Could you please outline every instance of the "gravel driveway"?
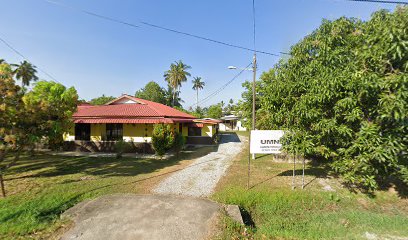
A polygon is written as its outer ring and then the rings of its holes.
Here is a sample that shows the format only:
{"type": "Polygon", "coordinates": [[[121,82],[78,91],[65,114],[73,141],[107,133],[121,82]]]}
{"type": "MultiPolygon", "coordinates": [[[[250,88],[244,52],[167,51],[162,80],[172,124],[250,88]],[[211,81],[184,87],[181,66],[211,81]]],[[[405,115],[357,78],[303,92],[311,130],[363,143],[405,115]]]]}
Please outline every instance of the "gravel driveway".
{"type": "Polygon", "coordinates": [[[219,180],[224,174],[234,159],[240,152],[242,150],[244,138],[240,137],[241,141],[236,134],[221,134],[221,143],[220,143],[217,151],[196,159],[191,165],[180,171],[175,173],[161,182],[153,191],[154,193],[163,194],[171,194],[198,197],[206,197],[210,195],[219,180]]]}

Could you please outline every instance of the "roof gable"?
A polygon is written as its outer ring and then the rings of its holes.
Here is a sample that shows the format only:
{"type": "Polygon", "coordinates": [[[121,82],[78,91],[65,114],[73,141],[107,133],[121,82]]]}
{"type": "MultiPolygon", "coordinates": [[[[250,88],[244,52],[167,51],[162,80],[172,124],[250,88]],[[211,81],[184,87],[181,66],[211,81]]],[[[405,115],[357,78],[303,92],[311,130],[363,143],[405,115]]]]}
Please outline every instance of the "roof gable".
{"type": "Polygon", "coordinates": [[[125,94],[105,104],[106,105],[110,105],[127,104],[146,104],[142,102],[131,96],[125,94]]]}

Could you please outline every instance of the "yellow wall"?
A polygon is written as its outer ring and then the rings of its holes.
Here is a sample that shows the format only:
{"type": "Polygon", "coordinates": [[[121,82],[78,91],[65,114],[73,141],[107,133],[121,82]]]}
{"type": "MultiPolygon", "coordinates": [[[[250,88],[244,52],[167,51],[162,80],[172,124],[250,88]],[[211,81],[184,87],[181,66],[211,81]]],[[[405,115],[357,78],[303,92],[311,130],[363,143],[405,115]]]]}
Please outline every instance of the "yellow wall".
{"type": "MultiPolygon", "coordinates": [[[[150,142],[151,140],[154,124],[123,124],[123,137],[124,141],[143,142],[150,142]]],[[[91,124],[91,141],[102,141],[106,135],[106,124],[91,124]]],[[[209,124],[204,124],[204,126],[201,130],[201,136],[214,137],[216,130],[215,125],[209,124]]],[[[74,131],[75,127],[72,127],[69,132],[63,134],[64,141],[71,141],[75,140],[75,135],[74,131]]],[[[188,136],[188,124],[183,124],[182,131],[182,136],[188,136]]],[[[175,124],[171,124],[172,128],[173,129],[178,132],[180,123],[175,124]]]]}
{"type": "Polygon", "coordinates": [[[212,125],[208,124],[204,124],[204,125],[201,132],[201,136],[207,136],[212,137],[212,125]]]}
{"type": "Polygon", "coordinates": [[[102,139],[106,134],[106,124],[91,124],[91,131],[90,133],[91,137],[91,141],[102,141],[102,139]]]}
{"type": "Polygon", "coordinates": [[[188,128],[187,124],[183,124],[182,129],[182,135],[184,136],[188,136],[188,128]]]}

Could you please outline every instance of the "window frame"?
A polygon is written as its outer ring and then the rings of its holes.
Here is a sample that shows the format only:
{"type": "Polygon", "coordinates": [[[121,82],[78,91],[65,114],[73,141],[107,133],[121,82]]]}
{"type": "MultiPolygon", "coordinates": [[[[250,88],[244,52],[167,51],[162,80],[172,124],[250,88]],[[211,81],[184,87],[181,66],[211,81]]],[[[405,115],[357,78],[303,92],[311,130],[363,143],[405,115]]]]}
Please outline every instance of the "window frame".
{"type": "Polygon", "coordinates": [[[107,123],[106,126],[105,135],[106,133],[106,140],[109,141],[119,141],[123,140],[123,124],[121,123],[107,123]]]}

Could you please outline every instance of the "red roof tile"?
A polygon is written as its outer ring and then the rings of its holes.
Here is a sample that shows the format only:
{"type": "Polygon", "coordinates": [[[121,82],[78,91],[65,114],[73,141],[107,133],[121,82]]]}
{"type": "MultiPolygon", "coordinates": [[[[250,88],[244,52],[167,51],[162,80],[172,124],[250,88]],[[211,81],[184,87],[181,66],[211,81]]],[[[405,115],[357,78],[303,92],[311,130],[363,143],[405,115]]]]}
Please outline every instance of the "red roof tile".
{"type": "Polygon", "coordinates": [[[73,116],[74,120],[89,118],[95,119],[96,118],[102,119],[113,118],[121,119],[126,118],[147,118],[151,117],[158,118],[174,118],[191,119],[195,119],[195,117],[191,115],[162,104],[138,98],[133,97],[128,95],[124,95],[111,102],[106,105],[94,106],[78,106],[77,112],[73,116]],[[114,104],[118,101],[125,98],[136,102],[138,103],[134,103],[114,104]]]}
{"type": "Polygon", "coordinates": [[[150,124],[163,123],[173,123],[175,122],[171,119],[165,118],[141,118],[137,119],[121,118],[77,118],[79,119],[74,119],[74,123],[91,123],[95,124],[102,123],[120,123],[135,124],[146,123],[150,124]]]}

